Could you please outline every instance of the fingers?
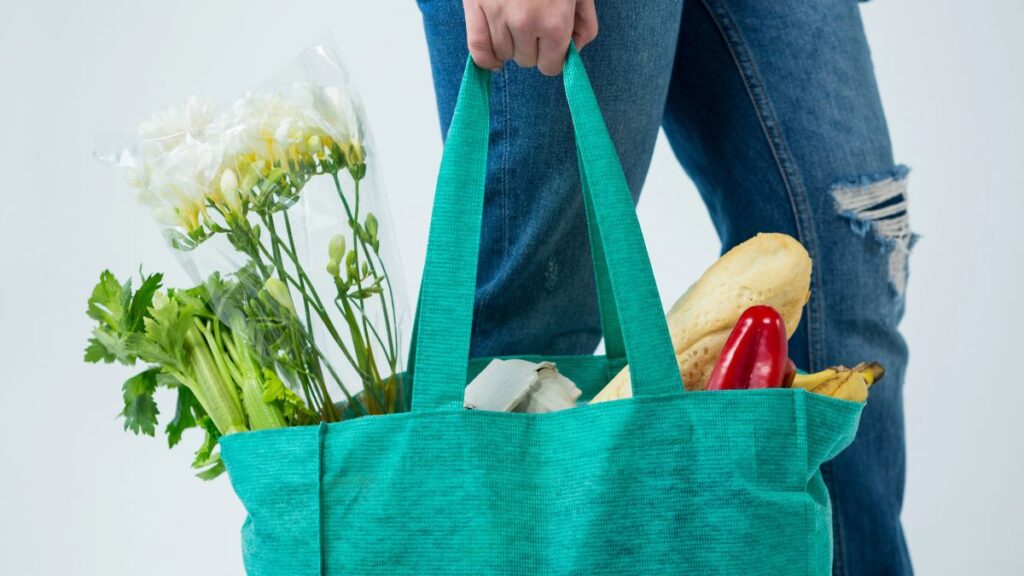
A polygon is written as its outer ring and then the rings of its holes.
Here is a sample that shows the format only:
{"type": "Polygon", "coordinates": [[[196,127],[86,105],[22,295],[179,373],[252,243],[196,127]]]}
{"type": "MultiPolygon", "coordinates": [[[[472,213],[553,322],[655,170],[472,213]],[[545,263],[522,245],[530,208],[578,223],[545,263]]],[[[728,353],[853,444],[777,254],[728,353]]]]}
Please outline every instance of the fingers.
{"type": "Polygon", "coordinates": [[[572,36],[578,49],[582,50],[582,48],[596,38],[598,31],[598,24],[594,0],[577,0],[576,5],[573,31],[572,36]]]}
{"type": "Polygon", "coordinates": [[[472,0],[464,0],[468,49],[476,65],[482,68],[493,70],[501,68],[503,61],[496,56],[487,17],[478,3],[472,0]]]}
{"type": "Polygon", "coordinates": [[[561,1],[548,4],[541,10],[526,11],[510,14],[510,25],[514,38],[515,61],[521,66],[526,67],[537,66],[544,75],[556,75],[561,72],[571,35],[574,16],[573,12],[574,2],[561,1]]]}
{"type": "Polygon", "coordinates": [[[514,59],[519,66],[526,68],[534,67],[537,63],[539,49],[538,44],[538,37],[534,34],[522,29],[522,31],[514,35],[514,59]]]}
{"type": "Polygon", "coordinates": [[[539,47],[539,51],[537,63],[538,68],[544,75],[551,76],[557,75],[561,73],[568,48],[569,40],[568,34],[563,36],[545,36],[540,38],[538,43],[539,47]]]}
{"type": "Polygon", "coordinates": [[[503,20],[493,18],[489,19],[490,35],[494,53],[497,59],[503,64],[514,57],[514,47],[513,36],[507,25],[503,20]]]}
{"type": "Polygon", "coordinates": [[[513,59],[523,68],[537,67],[545,75],[553,76],[561,73],[569,41],[574,39],[580,49],[593,40],[597,33],[597,20],[594,0],[519,0],[515,3],[504,0],[463,0],[466,17],[467,43],[474,62],[479,66],[493,70],[500,69],[507,60],[513,59]]]}

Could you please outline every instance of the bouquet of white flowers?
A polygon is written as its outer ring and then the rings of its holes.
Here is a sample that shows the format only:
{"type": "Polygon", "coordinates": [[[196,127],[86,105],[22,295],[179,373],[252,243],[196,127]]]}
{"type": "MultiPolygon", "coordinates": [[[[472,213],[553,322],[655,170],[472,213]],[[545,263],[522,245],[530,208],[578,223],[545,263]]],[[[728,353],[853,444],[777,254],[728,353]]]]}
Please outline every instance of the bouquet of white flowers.
{"type": "Polygon", "coordinates": [[[194,462],[201,478],[215,478],[223,469],[216,448],[219,436],[244,431],[302,425],[405,410],[400,338],[408,314],[386,199],[377,173],[373,147],[355,90],[329,43],[321,42],[308,49],[273,81],[219,108],[192,98],[183,105],[159,112],[139,126],[137,143],[107,157],[130,169],[130,183],[154,214],[171,246],[196,285],[185,289],[163,289],[161,274],[143,275],[137,288],[105,271],[89,299],[88,313],[96,322],[85,360],[147,365],[124,384],[124,425],[133,432],[154,435],[159,411],[153,394],[161,385],[177,392],[175,415],[165,426],[170,446],[175,446],[186,428],[199,427],[207,434],[194,462]]]}

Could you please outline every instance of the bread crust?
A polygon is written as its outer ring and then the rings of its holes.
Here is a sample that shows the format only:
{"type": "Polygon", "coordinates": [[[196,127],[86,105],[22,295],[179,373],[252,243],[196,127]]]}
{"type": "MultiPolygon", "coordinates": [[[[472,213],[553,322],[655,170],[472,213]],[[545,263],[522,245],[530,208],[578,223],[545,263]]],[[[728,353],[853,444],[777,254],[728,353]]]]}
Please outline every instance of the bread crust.
{"type": "MultiPolygon", "coordinates": [[[[667,314],[667,322],[681,375],[687,391],[704,390],[711,371],[732,329],[742,313],[749,307],[760,304],[772,306],[779,312],[785,323],[788,337],[792,335],[801,320],[803,308],[809,299],[812,262],[805,248],[791,236],[778,233],[762,233],[736,246],[721,257],[676,301],[667,314]]],[[[594,403],[632,397],[628,365],[590,402],[594,403]]]]}

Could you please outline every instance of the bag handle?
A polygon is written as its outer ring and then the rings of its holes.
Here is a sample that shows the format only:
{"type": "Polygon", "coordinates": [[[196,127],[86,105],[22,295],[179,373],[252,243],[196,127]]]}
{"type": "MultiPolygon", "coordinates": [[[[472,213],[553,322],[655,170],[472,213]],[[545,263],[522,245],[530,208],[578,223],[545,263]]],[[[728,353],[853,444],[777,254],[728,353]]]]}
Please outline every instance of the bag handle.
{"type": "MultiPolygon", "coordinates": [[[[413,344],[416,356],[412,411],[462,409],[468,364],[489,140],[489,72],[479,68],[469,58],[444,150],[435,194],[413,344]]],[[[608,291],[601,296],[603,301],[610,295],[614,303],[614,315],[602,313],[602,321],[620,325],[635,397],[681,393],[683,388],[661,304],[629,188],[578,52],[571,44],[563,73],[565,88],[574,128],[583,192],[586,198],[593,241],[596,231],[595,256],[605,264],[597,267],[599,287],[605,267],[608,291]]],[[[618,332],[606,324],[604,330],[618,332]]]]}

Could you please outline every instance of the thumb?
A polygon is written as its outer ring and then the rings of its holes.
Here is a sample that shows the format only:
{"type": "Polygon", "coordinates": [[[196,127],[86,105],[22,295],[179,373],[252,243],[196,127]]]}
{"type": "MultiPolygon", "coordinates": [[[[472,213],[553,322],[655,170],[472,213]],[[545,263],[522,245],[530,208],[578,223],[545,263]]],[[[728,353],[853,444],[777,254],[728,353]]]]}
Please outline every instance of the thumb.
{"type": "Polygon", "coordinates": [[[596,38],[598,31],[598,22],[594,0],[577,0],[575,14],[573,34],[573,39],[580,50],[586,45],[596,38]]]}
{"type": "Polygon", "coordinates": [[[486,69],[493,70],[501,68],[502,63],[495,54],[487,18],[483,10],[477,3],[468,1],[464,3],[468,50],[477,66],[486,69]]]}

